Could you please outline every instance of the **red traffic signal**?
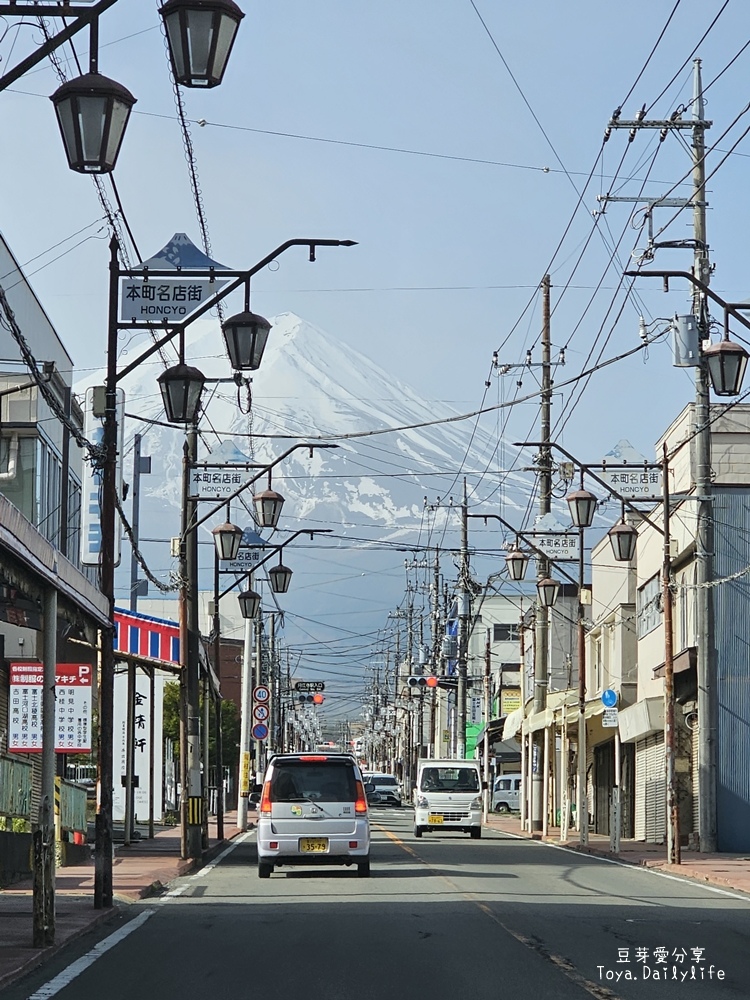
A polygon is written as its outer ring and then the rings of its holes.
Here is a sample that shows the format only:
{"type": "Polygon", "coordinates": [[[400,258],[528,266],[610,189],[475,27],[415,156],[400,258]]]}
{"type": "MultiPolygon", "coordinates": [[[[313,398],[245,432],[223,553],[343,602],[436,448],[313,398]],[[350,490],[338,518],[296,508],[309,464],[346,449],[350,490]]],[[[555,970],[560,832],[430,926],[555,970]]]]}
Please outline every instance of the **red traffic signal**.
{"type": "Polygon", "coordinates": [[[407,678],[407,683],[410,688],[416,688],[420,689],[429,688],[435,688],[438,686],[439,678],[435,675],[412,675],[407,678]]]}
{"type": "Polygon", "coordinates": [[[313,704],[319,705],[323,703],[325,699],[323,694],[319,693],[315,693],[312,698],[313,704]]]}

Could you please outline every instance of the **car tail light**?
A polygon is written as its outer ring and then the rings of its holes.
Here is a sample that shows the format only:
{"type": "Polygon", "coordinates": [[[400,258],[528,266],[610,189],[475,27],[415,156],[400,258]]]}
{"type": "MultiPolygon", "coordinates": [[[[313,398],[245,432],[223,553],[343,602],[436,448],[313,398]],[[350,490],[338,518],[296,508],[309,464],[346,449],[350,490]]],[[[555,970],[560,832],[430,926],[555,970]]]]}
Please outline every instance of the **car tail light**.
{"type": "Polygon", "coordinates": [[[349,848],[352,849],[356,849],[358,846],[358,841],[354,840],[350,841],[349,842],[349,848]]]}
{"type": "Polygon", "coordinates": [[[262,814],[271,814],[272,810],[270,795],[270,780],[265,782],[262,792],[258,810],[262,814]]]}
{"type": "Polygon", "coordinates": [[[272,841],[270,842],[269,843],[269,849],[275,850],[278,849],[278,842],[272,841]]]}
{"type": "Polygon", "coordinates": [[[357,798],[355,804],[355,814],[367,814],[367,801],[363,783],[357,779],[356,783],[357,787],[357,798]]]}
{"type": "Polygon", "coordinates": [[[300,756],[299,760],[310,761],[327,761],[328,757],[325,755],[303,755],[305,756],[300,756]]]}

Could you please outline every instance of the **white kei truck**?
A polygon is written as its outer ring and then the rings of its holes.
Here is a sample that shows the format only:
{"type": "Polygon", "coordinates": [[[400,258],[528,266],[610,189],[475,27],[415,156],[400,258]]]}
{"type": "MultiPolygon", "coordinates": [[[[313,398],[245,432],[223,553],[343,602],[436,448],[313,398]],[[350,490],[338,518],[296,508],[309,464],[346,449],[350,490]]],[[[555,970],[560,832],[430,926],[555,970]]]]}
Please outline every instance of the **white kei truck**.
{"type": "Polygon", "coordinates": [[[417,780],[414,792],[414,836],[419,838],[427,831],[457,831],[468,832],[473,839],[481,838],[482,822],[482,780],[479,761],[464,759],[423,759],[419,761],[417,780]]]}

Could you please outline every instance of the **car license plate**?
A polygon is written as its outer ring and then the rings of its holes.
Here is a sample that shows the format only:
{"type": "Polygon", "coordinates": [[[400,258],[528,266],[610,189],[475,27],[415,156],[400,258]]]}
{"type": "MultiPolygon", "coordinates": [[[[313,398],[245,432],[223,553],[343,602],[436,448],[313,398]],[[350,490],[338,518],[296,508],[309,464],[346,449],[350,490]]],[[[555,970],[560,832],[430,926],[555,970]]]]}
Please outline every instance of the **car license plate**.
{"type": "Polygon", "coordinates": [[[428,824],[443,824],[443,815],[430,815],[428,818],[428,824]]]}
{"type": "Polygon", "coordinates": [[[299,844],[299,848],[302,853],[325,853],[328,849],[328,838],[301,838],[299,844]]]}

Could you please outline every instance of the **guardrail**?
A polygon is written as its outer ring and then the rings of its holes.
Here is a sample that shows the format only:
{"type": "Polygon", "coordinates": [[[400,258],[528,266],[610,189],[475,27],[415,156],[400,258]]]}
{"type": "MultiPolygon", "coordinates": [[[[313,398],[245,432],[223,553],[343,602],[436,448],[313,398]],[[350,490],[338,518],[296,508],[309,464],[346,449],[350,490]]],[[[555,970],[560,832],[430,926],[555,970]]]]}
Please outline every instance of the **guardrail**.
{"type": "Polygon", "coordinates": [[[33,765],[29,762],[18,758],[0,755],[0,815],[12,818],[31,819],[31,800],[33,765]]]}
{"type": "Polygon", "coordinates": [[[87,793],[86,788],[57,777],[55,781],[55,810],[56,824],[61,831],[85,833],[87,829],[87,820],[86,813],[87,793]]]}

